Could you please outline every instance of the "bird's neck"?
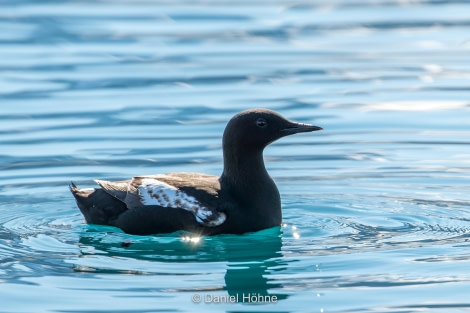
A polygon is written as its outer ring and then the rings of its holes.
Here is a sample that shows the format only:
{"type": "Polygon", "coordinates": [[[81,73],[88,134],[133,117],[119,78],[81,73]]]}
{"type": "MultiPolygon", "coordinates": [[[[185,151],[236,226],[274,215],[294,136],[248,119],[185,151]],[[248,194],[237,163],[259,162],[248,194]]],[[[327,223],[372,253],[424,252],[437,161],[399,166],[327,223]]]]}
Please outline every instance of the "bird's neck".
{"type": "Polygon", "coordinates": [[[236,181],[245,184],[255,183],[258,180],[271,179],[265,168],[263,157],[263,149],[255,150],[249,150],[243,149],[243,151],[239,151],[235,148],[231,148],[230,152],[224,151],[224,168],[222,178],[231,181],[236,181]]]}
{"type": "Polygon", "coordinates": [[[224,170],[220,179],[222,186],[229,188],[234,195],[239,199],[244,199],[246,194],[251,201],[259,199],[260,203],[256,203],[256,205],[264,205],[280,207],[280,198],[278,189],[274,182],[266,170],[263,158],[263,149],[250,151],[245,148],[242,153],[232,148],[230,153],[224,153],[224,170]],[[275,199],[273,203],[261,203],[265,199],[275,199]]]}

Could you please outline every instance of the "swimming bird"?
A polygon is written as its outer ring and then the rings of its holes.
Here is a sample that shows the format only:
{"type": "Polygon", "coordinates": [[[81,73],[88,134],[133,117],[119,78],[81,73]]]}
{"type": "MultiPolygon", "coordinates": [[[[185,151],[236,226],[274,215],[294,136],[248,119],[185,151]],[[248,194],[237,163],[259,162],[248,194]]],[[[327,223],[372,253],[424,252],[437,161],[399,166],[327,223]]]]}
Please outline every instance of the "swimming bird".
{"type": "Polygon", "coordinates": [[[128,180],[115,181],[95,180],[99,188],[80,189],[71,181],[70,189],[87,223],[115,226],[130,234],[143,235],[162,233],[170,233],[181,230],[203,235],[212,235],[225,233],[238,234],[253,232],[280,225],[282,220],[280,195],[277,186],[266,170],[263,158],[264,148],[277,139],[298,133],[317,131],[323,129],[317,126],[290,121],[274,111],[267,109],[249,109],[236,114],[228,123],[223,134],[222,142],[223,154],[223,170],[220,177],[206,174],[182,172],[134,177],[128,180]]]}

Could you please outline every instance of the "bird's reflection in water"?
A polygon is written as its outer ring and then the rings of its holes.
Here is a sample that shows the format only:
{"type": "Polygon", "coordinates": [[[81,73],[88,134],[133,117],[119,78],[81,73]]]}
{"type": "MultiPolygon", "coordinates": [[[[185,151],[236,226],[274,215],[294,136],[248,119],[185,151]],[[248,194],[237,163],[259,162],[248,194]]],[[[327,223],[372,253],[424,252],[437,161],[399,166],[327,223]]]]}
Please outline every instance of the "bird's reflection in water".
{"type": "Polygon", "coordinates": [[[282,259],[281,249],[282,245],[281,231],[277,228],[268,230],[264,233],[251,234],[250,236],[240,236],[239,249],[234,249],[231,253],[232,259],[228,258],[227,268],[225,276],[225,288],[230,296],[234,296],[239,302],[276,302],[288,297],[284,294],[277,293],[273,290],[280,290],[283,286],[279,283],[277,283],[269,276],[275,272],[281,272],[286,266],[282,259]]]}
{"type": "MultiPolygon", "coordinates": [[[[287,298],[287,294],[281,294],[282,285],[269,277],[277,272],[281,272],[288,266],[283,260],[282,249],[282,232],[280,228],[276,227],[258,232],[242,235],[223,235],[208,237],[200,237],[189,233],[158,236],[133,236],[121,233],[114,228],[89,225],[86,231],[81,234],[79,243],[82,251],[79,260],[94,255],[131,258],[136,264],[140,261],[155,261],[159,262],[184,263],[184,268],[188,269],[188,263],[193,262],[197,264],[207,263],[208,272],[215,262],[226,262],[226,271],[224,277],[225,282],[219,282],[230,296],[240,302],[276,302],[287,298]]],[[[103,264],[103,268],[97,268],[96,261],[89,265],[85,262],[78,262],[74,270],[79,271],[130,273],[142,274],[151,273],[151,269],[148,271],[135,269],[141,267],[125,268],[127,264],[118,265],[114,263],[118,268],[110,269],[108,265],[103,264]]]]}

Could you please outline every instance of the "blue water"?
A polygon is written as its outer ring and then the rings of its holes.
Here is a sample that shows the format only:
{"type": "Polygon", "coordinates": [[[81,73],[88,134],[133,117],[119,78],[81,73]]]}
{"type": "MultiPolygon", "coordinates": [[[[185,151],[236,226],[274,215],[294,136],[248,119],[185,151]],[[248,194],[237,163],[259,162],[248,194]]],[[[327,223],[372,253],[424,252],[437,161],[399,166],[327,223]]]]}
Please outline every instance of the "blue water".
{"type": "Polygon", "coordinates": [[[466,1],[199,1],[51,1],[13,0],[0,3],[0,312],[423,312],[456,312],[470,310],[470,126],[470,3],[466,1]],[[221,174],[221,134],[230,116],[251,107],[270,107],[291,119],[323,126],[324,131],[283,138],[265,150],[266,167],[279,186],[283,203],[283,227],[240,236],[227,235],[201,238],[180,235],[130,236],[114,228],[85,225],[68,189],[69,180],[91,188],[93,179],[124,179],[141,174],[187,171],[221,174]]]}

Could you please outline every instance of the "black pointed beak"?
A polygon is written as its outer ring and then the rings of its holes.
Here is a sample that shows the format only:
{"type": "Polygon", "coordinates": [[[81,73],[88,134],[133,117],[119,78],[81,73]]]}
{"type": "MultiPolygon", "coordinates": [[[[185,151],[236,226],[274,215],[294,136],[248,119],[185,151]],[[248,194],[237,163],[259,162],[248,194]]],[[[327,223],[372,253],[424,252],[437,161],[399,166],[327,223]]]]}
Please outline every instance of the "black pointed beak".
{"type": "Polygon", "coordinates": [[[280,131],[286,135],[289,135],[304,132],[310,132],[322,130],[324,128],[308,124],[294,122],[292,122],[283,129],[280,131]]]}

